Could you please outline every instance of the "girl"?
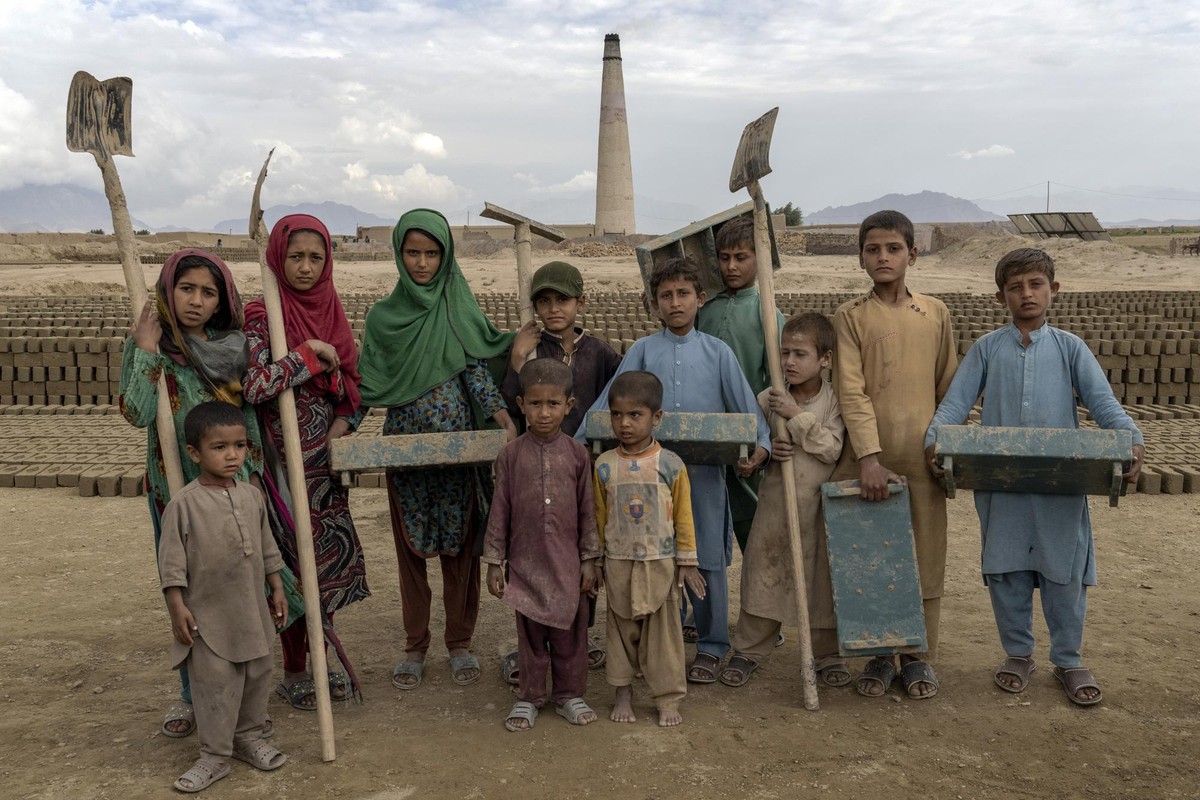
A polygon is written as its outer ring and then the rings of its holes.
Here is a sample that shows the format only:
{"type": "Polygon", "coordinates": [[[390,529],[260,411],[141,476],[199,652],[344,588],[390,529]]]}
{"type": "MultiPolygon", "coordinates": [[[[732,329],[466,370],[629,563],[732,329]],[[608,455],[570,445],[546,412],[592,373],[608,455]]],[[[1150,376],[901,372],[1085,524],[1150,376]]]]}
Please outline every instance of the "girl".
{"type": "MultiPolygon", "coordinates": [[[[170,496],[163,464],[162,446],[155,423],[159,374],[165,373],[177,440],[164,445],[178,449],[185,483],[198,478],[199,468],[187,455],[183,421],[190,410],[200,403],[219,399],[244,408],[250,448],[237,478],[244,481],[261,471],[262,451],[257,423],[251,406],[243,404],[241,379],[248,360],[241,302],[228,267],[220,258],[203,250],[183,249],[168,258],[160,273],[153,299],[149,299],[136,320],[123,347],[120,406],[123,416],[135,427],[147,429],[146,493],[153,527],[156,552],[161,533],[161,517],[170,496]]],[[[181,698],[169,707],[161,731],[168,737],[187,737],[196,728],[186,667],[179,668],[182,687],[181,698]]]]}
{"type": "MultiPolygon", "coordinates": [[[[383,431],[385,435],[459,431],[474,429],[472,404],[506,430],[510,442],[517,433],[486,361],[506,353],[513,335],[499,332],[481,311],[455,259],[449,224],[439,212],[418,208],[403,215],[392,233],[399,277],[392,295],[375,304],[367,315],[361,362],[363,403],[388,409],[383,431]]],[[[431,595],[426,572],[426,560],[438,556],[442,566],[446,620],[445,642],[450,654],[452,679],[465,686],[479,680],[479,662],[469,651],[479,605],[479,558],[490,498],[490,472],[487,468],[465,467],[389,472],[388,495],[399,569],[403,617],[407,638],[405,659],[394,668],[392,682],[399,689],[412,689],[421,683],[425,656],[431,640],[429,625],[431,595]]]]}
{"type": "MultiPolygon", "coordinates": [[[[335,481],[330,471],[329,442],[353,430],[351,421],[360,405],[357,346],[333,283],[333,264],[329,233],[320,221],[308,215],[288,215],[275,224],[267,245],[266,262],[277,277],[289,353],[279,361],[272,361],[265,304],[259,299],[246,307],[250,360],[245,389],[247,400],[257,405],[263,431],[267,466],[265,481],[284,559],[292,570],[298,573],[296,541],[286,477],[282,428],[277,398],[286,388],[294,389],[324,625],[343,665],[350,667],[332,629],[333,612],[369,596],[363,553],[350,512],[348,490],[335,481]]],[[[315,684],[306,668],[308,645],[306,624],[302,618],[281,633],[285,677],[276,691],[298,709],[316,710],[315,684]]],[[[346,698],[346,681],[342,673],[329,673],[330,696],[335,699],[346,698]]],[[[353,690],[359,688],[350,668],[353,690]]]]}

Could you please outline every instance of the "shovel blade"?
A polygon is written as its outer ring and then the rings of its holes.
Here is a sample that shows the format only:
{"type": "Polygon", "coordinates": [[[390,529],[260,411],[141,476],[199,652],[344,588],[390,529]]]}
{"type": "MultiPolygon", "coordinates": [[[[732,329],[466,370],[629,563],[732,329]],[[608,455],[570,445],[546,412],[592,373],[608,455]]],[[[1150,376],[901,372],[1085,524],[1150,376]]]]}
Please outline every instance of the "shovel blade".
{"type": "Polygon", "coordinates": [[[68,149],[74,152],[85,152],[100,154],[133,156],[131,124],[132,79],[118,76],[101,82],[85,71],[75,73],[69,88],[66,119],[66,141],[68,149]]]}
{"type": "Polygon", "coordinates": [[[268,173],[268,167],[275,148],[271,148],[260,170],[252,197],[252,205],[249,217],[249,235],[260,247],[265,248],[269,236],[267,231],[261,206],[261,190],[268,173]]]}
{"type": "Polygon", "coordinates": [[[772,172],[769,162],[770,144],[778,111],[778,106],[745,127],[736,153],[729,184],[730,192],[737,192],[772,172]]]}

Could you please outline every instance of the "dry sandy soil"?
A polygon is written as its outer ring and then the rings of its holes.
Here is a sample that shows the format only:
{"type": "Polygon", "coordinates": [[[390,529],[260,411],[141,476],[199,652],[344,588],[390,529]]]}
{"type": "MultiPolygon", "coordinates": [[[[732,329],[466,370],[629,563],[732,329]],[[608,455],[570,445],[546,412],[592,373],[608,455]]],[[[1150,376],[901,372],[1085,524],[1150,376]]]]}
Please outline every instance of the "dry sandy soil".
{"type": "MultiPolygon", "coordinates": [[[[1093,507],[1101,585],[1093,591],[1084,656],[1105,688],[1105,704],[1085,710],[1071,706],[1049,674],[1044,627],[1039,626],[1038,669],[1026,694],[1015,696],[996,690],[990,674],[1001,658],[985,589],[978,580],[978,534],[973,505],[965,492],[950,504],[949,576],[944,604],[939,697],[931,701],[861,698],[850,689],[822,689],[819,713],[803,710],[795,632],[746,688],[695,687],[682,708],[686,723],[674,731],[656,728],[644,687],[636,693],[637,724],[609,723],[610,689],[593,672],[587,697],[603,718],[587,728],[572,728],[554,714],[544,714],[530,733],[509,734],[501,722],[514,696],[498,677],[499,656],[515,638],[510,612],[485,593],[475,648],[485,667],[480,683],[464,688],[452,685],[444,649],[432,649],[424,683],[417,691],[397,692],[388,680],[404,639],[384,492],[355,489],[351,502],[366,550],[374,597],[338,614],[339,631],[364,681],[366,703],[335,706],[338,759],[322,764],[315,717],[272,698],[278,744],[293,760],[276,773],[259,773],[236,761],[231,776],[207,792],[206,797],[334,797],[388,800],[428,797],[588,797],[659,798],[871,796],[955,798],[1186,798],[1200,796],[1199,691],[1193,673],[1200,648],[1200,595],[1195,578],[1199,495],[1130,495],[1114,510],[1099,500],[1093,507]]],[[[72,490],[0,489],[0,798],[154,798],[171,796],[170,782],[193,761],[198,739],[171,739],[158,734],[162,714],[178,686],[165,661],[170,628],[157,586],[146,508],[142,498],[79,498],[72,490]]],[[[1197,260],[1149,256],[1118,245],[1056,244],[1064,289],[1196,289],[1197,260]]],[[[991,266],[1011,241],[970,241],[956,251],[918,261],[910,283],[919,290],[989,292],[991,266]]],[[[119,266],[0,266],[0,294],[80,294],[121,288],[119,266]]],[[[847,291],[863,285],[852,257],[789,258],[779,280],[781,291],[847,291]]],[[[638,288],[632,259],[579,259],[590,283],[597,288],[638,288]]],[[[343,291],[386,291],[393,277],[391,264],[352,264],[338,269],[343,291]]],[[[511,291],[514,271],[508,258],[464,263],[477,291],[511,291]]],[[[246,296],[254,295],[253,265],[237,266],[246,296]]],[[[441,632],[442,616],[435,607],[434,631],[441,632]]]]}

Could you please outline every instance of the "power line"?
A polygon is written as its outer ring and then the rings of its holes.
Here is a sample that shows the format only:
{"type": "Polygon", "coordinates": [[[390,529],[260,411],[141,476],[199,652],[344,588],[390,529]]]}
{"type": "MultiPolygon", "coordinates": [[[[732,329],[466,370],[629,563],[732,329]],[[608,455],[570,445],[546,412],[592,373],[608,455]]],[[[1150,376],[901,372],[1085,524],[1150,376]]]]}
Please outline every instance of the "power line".
{"type": "Polygon", "coordinates": [[[1052,185],[1056,185],[1080,191],[1123,197],[1138,199],[1143,199],[1167,201],[1172,202],[1189,202],[1200,203],[1200,198],[1168,197],[1161,197],[1131,194],[1079,187],[1063,183],[1051,182],[1052,185]]]}

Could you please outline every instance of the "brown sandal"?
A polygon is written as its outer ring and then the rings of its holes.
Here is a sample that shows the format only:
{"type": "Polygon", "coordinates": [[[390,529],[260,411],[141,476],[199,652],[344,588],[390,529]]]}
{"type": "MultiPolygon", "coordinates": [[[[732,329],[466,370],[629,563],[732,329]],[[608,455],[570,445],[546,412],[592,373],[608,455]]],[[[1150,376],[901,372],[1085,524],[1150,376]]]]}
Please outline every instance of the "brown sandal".
{"type": "Polygon", "coordinates": [[[1101,703],[1103,696],[1100,687],[1089,669],[1084,667],[1080,667],[1064,669],[1056,666],[1053,671],[1054,676],[1062,686],[1067,696],[1074,704],[1082,706],[1089,706],[1101,703]],[[1081,699],[1078,695],[1079,691],[1088,688],[1095,689],[1098,695],[1091,699],[1081,699]]]}
{"type": "Polygon", "coordinates": [[[741,654],[734,654],[720,672],[719,679],[723,684],[733,687],[740,687],[748,683],[752,674],[759,666],[757,662],[741,654]]]}
{"type": "Polygon", "coordinates": [[[1030,657],[1015,657],[1009,656],[997,670],[994,676],[995,684],[1004,691],[1016,694],[1022,692],[1028,686],[1030,675],[1035,669],[1035,661],[1030,657]],[[1015,687],[1005,683],[1000,679],[1000,675],[1012,675],[1018,679],[1018,683],[1015,687]]]}

